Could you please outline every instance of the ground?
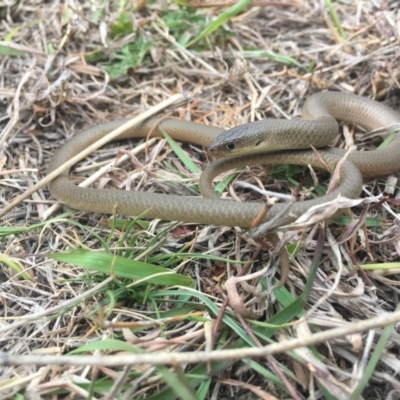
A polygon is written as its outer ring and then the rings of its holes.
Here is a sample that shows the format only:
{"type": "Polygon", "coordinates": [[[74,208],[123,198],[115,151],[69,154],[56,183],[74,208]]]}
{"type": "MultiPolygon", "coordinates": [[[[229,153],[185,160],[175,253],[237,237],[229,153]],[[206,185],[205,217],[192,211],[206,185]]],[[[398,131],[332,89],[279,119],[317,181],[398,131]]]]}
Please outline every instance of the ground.
{"type": "MultiPolygon", "coordinates": [[[[397,111],[400,107],[400,5],[398,1],[223,1],[219,2],[151,1],[50,1],[0,1],[0,199],[1,203],[0,248],[0,398],[206,399],[221,398],[304,399],[308,398],[359,399],[397,398],[400,389],[398,351],[399,342],[397,300],[400,247],[398,174],[365,182],[361,203],[328,221],[280,228],[280,247],[290,253],[290,271],[284,288],[277,285],[283,273],[270,243],[255,240],[242,229],[162,221],[73,211],[57,204],[44,184],[24,200],[17,198],[45,178],[47,165],[56,148],[86,127],[123,117],[135,117],[169,99],[172,103],[157,114],[224,128],[267,118],[299,118],[306,97],[323,90],[349,92],[381,101],[397,111]],[[254,317],[244,320],[239,313],[244,304],[235,304],[236,276],[244,271],[248,274],[260,272],[237,289],[254,317]]],[[[112,143],[90,154],[74,170],[71,179],[77,184],[108,163],[112,164],[93,186],[197,196],[199,172],[211,161],[203,147],[163,141],[126,140],[112,143]]],[[[245,181],[272,191],[296,195],[299,201],[324,194],[331,175],[291,166],[272,168],[257,167],[219,176],[216,180],[220,194],[241,201],[261,201],[264,197],[234,182],[245,181]]],[[[380,143],[376,135],[358,135],[362,130],[346,124],[334,145],[347,149],[355,141],[359,149],[372,149],[380,143]]]]}

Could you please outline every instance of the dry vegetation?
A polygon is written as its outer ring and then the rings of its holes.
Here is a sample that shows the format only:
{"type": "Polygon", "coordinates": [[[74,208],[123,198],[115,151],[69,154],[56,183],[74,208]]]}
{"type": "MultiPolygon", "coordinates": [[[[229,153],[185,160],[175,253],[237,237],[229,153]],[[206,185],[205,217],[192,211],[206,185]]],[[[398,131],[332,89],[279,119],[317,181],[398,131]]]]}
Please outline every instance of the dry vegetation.
{"type": "MultiPolygon", "coordinates": [[[[48,212],[54,201],[45,186],[3,216],[1,225],[0,262],[0,398],[119,398],[234,398],[361,398],[397,398],[400,389],[399,336],[396,325],[378,327],[349,335],[337,334],[328,342],[315,339],[315,346],[284,347],[290,339],[309,340],[315,333],[378,317],[395,316],[399,291],[400,225],[397,175],[366,183],[362,197],[382,196],[381,201],[358,205],[329,223],[289,231],[281,239],[293,256],[287,286],[271,289],[281,273],[274,257],[239,229],[164,222],[121,217],[112,223],[108,216],[58,209],[48,212]],[[249,273],[269,267],[268,272],[247,282],[252,307],[259,310],[260,320],[245,322],[224,308],[227,278],[238,274],[246,261],[253,259],[249,273]],[[151,265],[176,269],[177,275],[143,282],[136,280],[164,270],[150,269],[151,265]],[[282,346],[274,354],[244,359],[272,341],[282,346]],[[214,352],[236,348],[236,354],[214,352]],[[144,353],[142,359],[132,352],[144,353]]],[[[298,117],[306,96],[324,89],[352,92],[380,100],[399,110],[400,17],[398,1],[334,1],[337,20],[323,0],[255,1],[208,36],[184,48],[235,2],[192,2],[192,8],[180,7],[172,1],[127,2],[14,0],[0,2],[0,200],[3,208],[45,176],[48,159],[60,144],[83,128],[120,117],[133,117],[180,92],[187,97],[159,114],[226,128],[266,117],[298,117]]],[[[163,140],[144,147],[120,167],[114,167],[94,185],[192,195],[197,193],[198,174],[191,172],[163,140]]],[[[294,193],[313,181],[305,169],[284,168],[269,175],[260,167],[233,176],[273,190],[294,193]]],[[[77,183],[117,155],[116,145],[124,155],[138,144],[126,141],[104,147],[80,164],[72,179],[77,183]]],[[[199,170],[209,161],[203,149],[183,145],[199,170]]],[[[245,188],[227,186],[224,194],[248,200],[250,192],[245,188]]],[[[344,126],[345,138],[338,139],[337,146],[351,146],[354,129],[344,126]]],[[[359,146],[372,149],[378,141],[371,137],[359,146]]],[[[321,186],[326,188],[329,175],[318,175],[321,186]]]]}

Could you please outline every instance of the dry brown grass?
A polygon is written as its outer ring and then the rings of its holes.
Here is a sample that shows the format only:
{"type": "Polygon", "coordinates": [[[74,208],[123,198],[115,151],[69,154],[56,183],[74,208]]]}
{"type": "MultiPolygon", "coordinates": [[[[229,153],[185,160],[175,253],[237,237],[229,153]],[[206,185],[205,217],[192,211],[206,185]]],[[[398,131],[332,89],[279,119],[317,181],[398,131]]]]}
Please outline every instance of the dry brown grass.
{"type": "MultiPolygon", "coordinates": [[[[0,56],[0,200],[3,207],[42,178],[53,150],[84,127],[117,118],[137,115],[179,92],[189,97],[161,114],[226,128],[268,116],[279,118],[298,116],[305,96],[323,89],[348,91],[382,100],[399,110],[400,15],[398,1],[334,2],[346,39],[339,35],[322,0],[290,2],[257,2],[224,26],[230,33],[219,33],[188,49],[179,46],[166,25],[166,11],[179,9],[169,1],[152,4],[140,3],[140,10],[130,15],[134,24],[133,33],[111,40],[107,34],[118,17],[117,6],[95,2],[52,2],[28,1],[0,2],[0,44],[23,54],[0,56]],[[112,64],[114,51],[141,38],[149,42],[147,61],[111,80],[102,63],[87,64],[85,57],[100,49],[112,64]],[[290,56],[305,68],[284,64],[251,49],[290,56]],[[314,73],[305,70],[315,64],[314,73]]],[[[210,323],[177,316],[161,329],[152,304],[120,297],[106,316],[109,321],[98,327],[99,309],[108,298],[104,290],[119,292],[118,277],[99,282],[104,276],[48,258],[46,254],[84,247],[96,251],[104,248],[99,236],[105,239],[112,253],[132,245],[118,226],[110,233],[107,217],[79,212],[29,230],[5,231],[1,239],[0,330],[1,399],[25,392],[29,398],[62,398],[64,394],[48,394],[60,388],[70,398],[143,398],[159,391],[166,385],[152,365],[110,366],[106,356],[117,352],[96,350],[98,365],[92,368],[77,354],[75,365],[46,356],[60,356],[82,345],[107,338],[119,338],[156,357],[159,351],[177,352],[214,349],[210,323]],[[91,395],[89,383],[103,379],[113,383],[105,390],[95,389],[91,395]],[[137,328],[146,325],[147,330],[131,331],[121,322],[137,328]],[[26,269],[26,276],[14,271],[26,269]]],[[[367,182],[364,197],[382,194],[386,185],[395,187],[390,200],[377,205],[356,207],[347,213],[348,220],[360,217],[357,223],[328,225],[325,245],[317,242],[320,226],[292,231],[284,237],[288,245],[302,239],[286,286],[288,295],[298,298],[304,290],[316,248],[322,246],[321,262],[307,304],[303,323],[281,329],[272,339],[282,344],[294,337],[307,338],[314,332],[380,316],[396,310],[399,281],[394,263],[400,259],[400,239],[397,176],[367,182]],[[360,267],[372,263],[381,265],[369,271],[360,267]]],[[[245,362],[229,363],[212,380],[207,398],[272,398],[324,398],[317,381],[341,399],[350,398],[384,329],[379,328],[336,338],[317,346],[320,360],[304,346],[294,351],[300,363],[283,352],[254,360],[282,376],[285,391],[245,362]],[[283,366],[295,375],[284,380],[283,366]]],[[[154,187],[161,191],[191,194],[198,177],[188,172],[164,143],[150,146],[148,154],[140,153],[132,174],[114,170],[98,184],[143,189],[154,187]],[[176,182],[174,188],[158,181],[156,174],[176,182]],[[145,163],[147,174],[141,172],[145,163]]],[[[215,254],[246,262],[255,254],[257,244],[234,229],[183,224],[160,237],[159,255],[180,251],[215,254]]],[[[400,390],[398,352],[399,334],[393,329],[363,395],[369,399],[388,398],[400,390]]],[[[173,265],[196,280],[199,290],[207,294],[218,307],[225,299],[223,286],[228,276],[236,273],[240,265],[186,259],[173,265]]],[[[45,187],[10,211],[2,220],[2,228],[32,227],[43,219],[54,202],[45,187]]],[[[115,157],[115,144],[97,151],[74,175],[77,183],[96,164],[115,157]]],[[[284,180],[262,177],[262,168],[238,178],[263,182],[270,190],[297,191],[284,180]]],[[[153,224],[149,227],[150,235],[134,229],[129,235],[144,235],[133,247],[153,246],[150,239],[173,224],[153,224]]],[[[264,309],[263,320],[267,320],[282,307],[271,291],[257,304],[264,309]]],[[[218,2],[219,7],[201,7],[199,12],[210,20],[233,2],[218,2]]],[[[208,161],[203,150],[185,146],[199,166],[208,161]]],[[[267,251],[259,253],[253,271],[260,270],[271,261],[267,251]]],[[[173,309],[174,305],[167,296],[159,309],[163,312],[173,309]]],[[[235,329],[225,330],[227,344],[237,339],[235,329]]],[[[352,126],[348,135],[337,143],[341,146],[352,144],[352,126]]],[[[132,143],[118,143],[118,149],[131,150],[132,143]]],[[[201,315],[215,322],[216,315],[203,311],[201,315]]],[[[370,149],[375,142],[370,141],[361,145],[370,149]]],[[[275,266],[266,281],[272,281],[275,266]]],[[[258,337],[260,347],[268,343],[258,337]]],[[[195,24],[188,31],[199,32],[195,24]]]]}

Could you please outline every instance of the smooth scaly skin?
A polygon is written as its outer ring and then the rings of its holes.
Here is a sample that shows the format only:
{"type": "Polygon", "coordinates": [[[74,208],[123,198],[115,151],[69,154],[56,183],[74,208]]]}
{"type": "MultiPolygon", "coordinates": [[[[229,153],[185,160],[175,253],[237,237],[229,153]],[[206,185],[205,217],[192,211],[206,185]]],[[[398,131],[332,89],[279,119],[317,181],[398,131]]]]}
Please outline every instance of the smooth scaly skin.
{"type": "MultiPolygon", "coordinates": [[[[338,132],[337,119],[359,124],[369,130],[381,128],[393,128],[393,124],[400,124],[400,114],[382,104],[359,96],[336,92],[324,92],[309,97],[303,108],[303,117],[309,121],[299,120],[267,120],[240,126],[224,132],[220,129],[199,124],[171,119],[165,119],[157,126],[158,119],[151,119],[125,132],[120,138],[146,137],[154,125],[152,136],[163,136],[162,129],[175,139],[210,147],[212,153],[224,156],[228,153],[226,144],[237,140],[235,158],[226,158],[212,162],[203,173],[200,180],[202,196],[209,198],[179,196],[145,192],[124,191],[108,189],[97,190],[78,187],[69,181],[67,171],[51,182],[49,186],[53,196],[73,209],[112,214],[137,215],[147,211],[146,217],[168,220],[230,226],[250,227],[252,222],[263,209],[263,203],[243,203],[215,198],[211,183],[213,178],[223,171],[240,166],[258,164],[282,164],[311,165],[317,168],[326,169],[315,154],[309,150],[283,151],[277,153],[239,156],[248,151],[249,147],[256,151],[265,151],[269,148],[277,149],[277,145],[282,142],[294,148],[306,148],[327,145],[338,132]],[[327,136],[327,141],[318,139],[320,134],[327,136]]],[[[350,157],[352,162],[347,161],[342,168],[340,188],[321,198],[293,204],[291,211],[294,219],[302,214],[311,207],[336,198],[340,194],[352,198],[358,197],[362,187],[362,176],[367,177],[380,176],[400,170],[400,135],[385,149],[367,152],[353,152],[350,157]]],[[[127,120],[117,120],[90,128],[76,135],[55,153],[48,167],[48,174],[109,132],[122,125],[127,120]]],[[[319,152],[330,168],[334,167],[346,151],[337,149],[329,149],[319,152]]],[[[268,212],[263,221],[267,221],[281,211],[285,205],[277,204],[268,212]]]]}

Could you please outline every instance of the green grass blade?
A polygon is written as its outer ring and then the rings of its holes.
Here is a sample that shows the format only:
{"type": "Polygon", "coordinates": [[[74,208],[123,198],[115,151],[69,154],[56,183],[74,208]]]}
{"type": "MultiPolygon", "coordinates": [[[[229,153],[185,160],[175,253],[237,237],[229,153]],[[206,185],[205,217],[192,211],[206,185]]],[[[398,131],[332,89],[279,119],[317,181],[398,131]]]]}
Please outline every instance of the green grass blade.
{"type": "Polygon", "coordinates": [[[71,351],[67,354],[71,355],[97,351],[121,351],[138,354],[143,353],[142,350],[132,345],[122,341],[114,339],[105,339],[89,343],[71,351]]]}
{"type": "Polygon", "coordinates": [[[383,149],[387,147],[397,136],[399,134],[397,130],[396,132],[391,133],[388,137],[386,137],[378,147],[378,149],[383,149]]]}
{"type": "Polygon", "coordinates": [[[175,373],[170,371],[168,368],[164,367],[162,373],[164,378],[171,388],[180,399],[184,400],[188,399],[189,400],[198,400],[194,388],[191,383],[191,381],[182,370],[176,370],[175,373]]]}
{"type": "Polygon", "coordinates": [[[215,192],[220,196],[223,192],[234,179],[236,178],[237,174],[235,173],[229,175],[224,178],[217,184],[215,188],[215,192]]]}
{"type": "Polygon", "coordinates": [[[163,132],[164,135],[167,141],[175,153],[182,162],[189,170],[191,173],[196,174],[200,174],[200,171],[201,172],[197,166],[192,160],[182,149],[178,143],[174,140],[165,132],[163,132]]]}
{"type": "Polygon", "coordinates": [[[383,270],[387,270],[396,269],[400,268],[400,262],[389,262],[385,263],[375,263],[363,265],[361,265],[361,269],[366,270],[364,271],[383,270]]]}
{"type": "Polygon", "coordinates": [[[227,9],[222,12],[217,18],[198,35],[195,39],[188,43],[186,47],[189,47],[196,43],[210,34],[216,30],[222,25],[238,14],[244,9],[252,3],[252,0],[239,0],[239,1],[227,9]]]}
{"type": "Polygon", "coordinates": [[[303,68],[302,64],[292,57],[285,54],[277,53],[270,50],[266,51],[267,50],[261,50],[255,49],[257,50],[245,50],[242,54],[243,58],[248,59],[259,59],[266,58],[273,61],[286,65],[291,65],[296,66],[300,68],[303,68]]]}
{"type": "Polygon", "coordinates": [[[27,270],[19,260],[4,254],[0,254],[0,264],[3,263],[14,271],[14,273],[18,274],[25,280],[29,281],[33,281],[34,276],[31,270],[27,270]]]}
{"type": "Polygon", "coordinates": [[[69,211],[49,220],[34,224],[28,227],[22,227],[17,226],[13,227],[0,227],[0,238],[5,237],[11,235],[16,235],[27,232],[44,227],[44,226],[54,222],[58,222],[62,219],[69,217],[69,216],[74,214],[74,211],[69,211]]]}
{"type": "Polygon", "coordinates": [[[328,9],[331,16],[331,18],[338,32],[343,39],[347,38],[346,37],[345,33],[341,24],[338,16],[331,0],[325,0],[325,3],[328,9]]]}
{"type": "Polygon", "coordinates": [[[0,44],[0,55],[9,56],[22,56],[26,53],[24,52],[6,45],[0,44]]]}
{"type": "Polygon", "coordinates": [[[207,398],[210,388],[212,381],[213,380],[209,379],[201,383],[197,391],[197,394],[198,400],[204,400],[207,398]]]}
{"type": "MultiPolygon", "coordinates": [[[[388,341],[393,330],[395,324],[387,326],[384,330],[373,352],[370,360],[366,368],[358,385],[352,394],[349,400],[357,400],[361,398],[362,393],[366,387],[376,367],[388,341]]],[[[396,312],[400,310],[400,305],[396,307],[396,312]]]]}
{"type": "Polygon", "coordinates": [[[143,262],[130,260],[123,257],[113,255],[106,253],[100,253],[89,251],[72,251],[74,252],[58,253],[49,254],[48,256],[56,260],[65,262],[107,274],[113,273],[118,276],[125,277],[134,280],[139,280],[158,285],[169,286],[174,286],[176,285],[188,287],[194,287],[195,283],[190,277],[178,274],[168,269],[143,262]]]}
{"type": "MultiPolygon", "coordinates": [[[[182,371],[172,372],[165,366],[157,366],[155,367],[172,389],[180,398],[185,399],[197,400],[194,389],[191,385],[190,381],[182,371]]],[[[141,349],[116,339],[104,339],[84,345],[69,352],[70,355],[79,354],[88,352],[103,351],[121,352],[122,351],[137,354],[141,354],[146,353],[141,349]]]]}

